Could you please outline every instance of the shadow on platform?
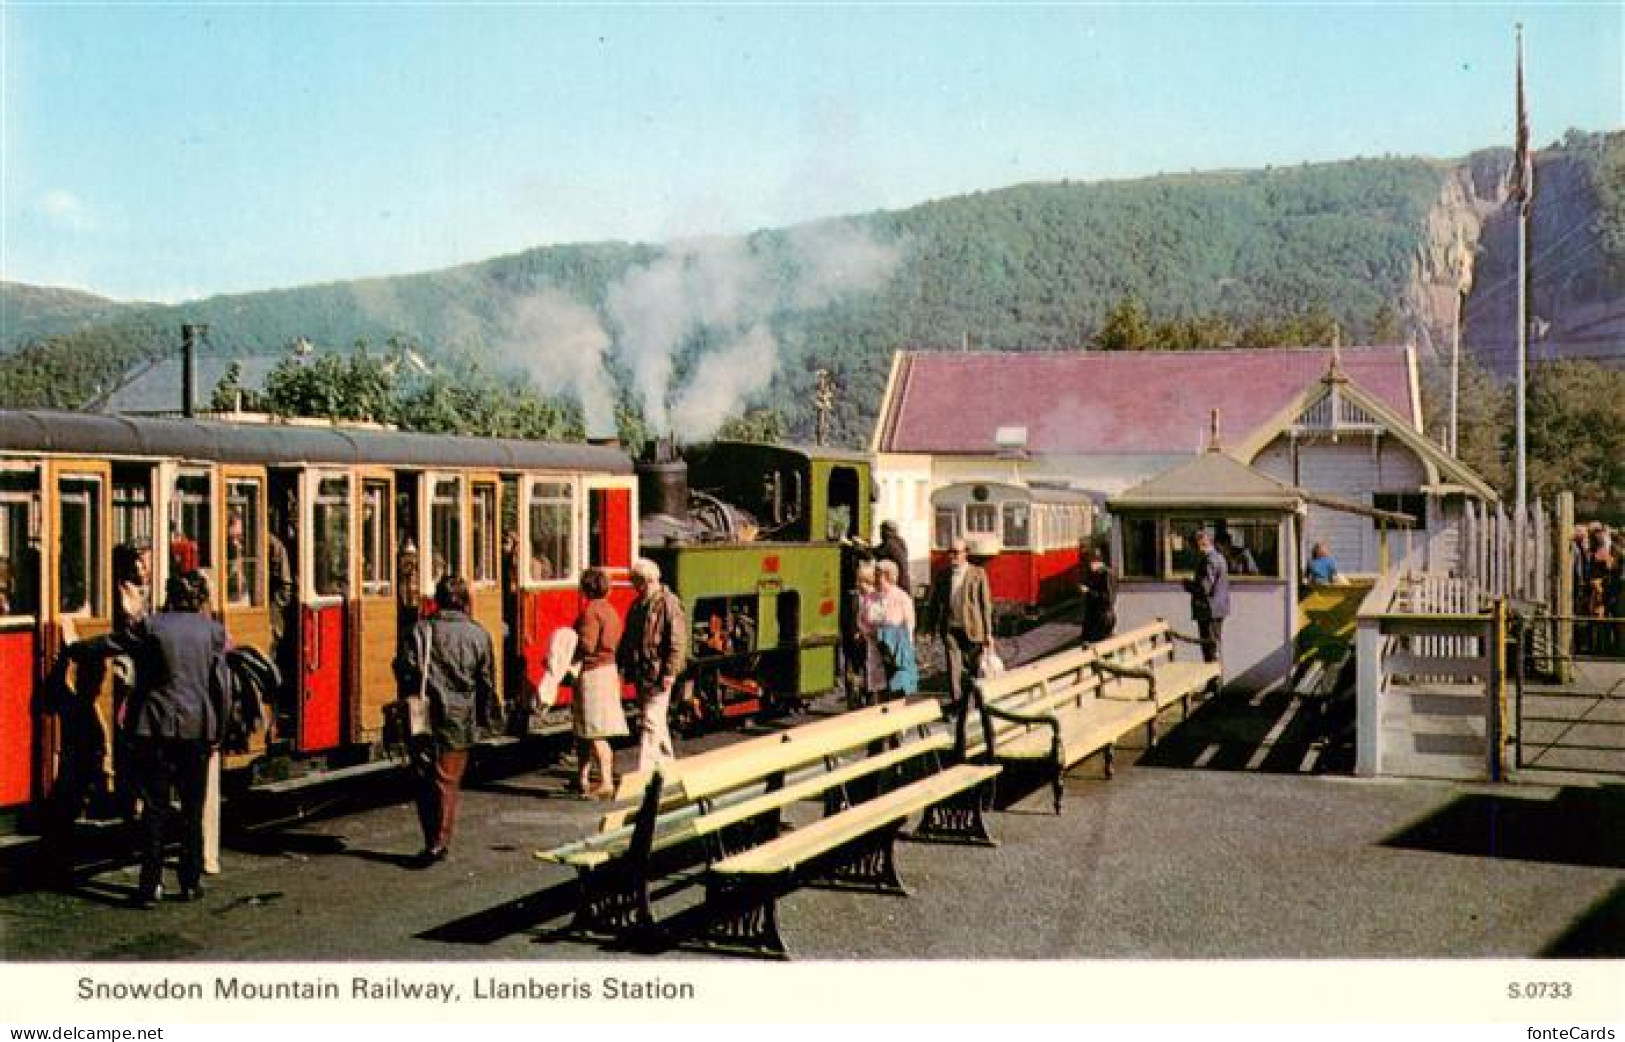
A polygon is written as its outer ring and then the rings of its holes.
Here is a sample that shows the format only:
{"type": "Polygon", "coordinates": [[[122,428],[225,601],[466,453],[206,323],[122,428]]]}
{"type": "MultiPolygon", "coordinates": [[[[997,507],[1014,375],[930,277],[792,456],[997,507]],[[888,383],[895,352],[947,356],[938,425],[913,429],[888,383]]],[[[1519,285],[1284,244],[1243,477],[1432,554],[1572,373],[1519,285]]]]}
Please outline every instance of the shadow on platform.
{"type": "MultiPolygon", "coordinates": [[[[1562,788],[1554,798],[1545,800],[1490,794],[1464,794],[1434,813],[1383,841],[1382,846],[1438,853],[1606,868],[1625,869],[1625,786],[1604,786],[1595,788],[1562,788]]],[[[1619,914],[1621,893],[1615,892],[1615,915],[1619,914]]]]}
{"type": "Polygon", "coordinates": [[[1279,692],[1256,697],[1229,691],[1198,706],[1187,719],[1167,729],[1137,760],[1138,766],[1291,774],[1351,774],[1355,762],[1353,699],[1320,699],[1279,692]]]}
{"type": "Polygon", "coordinates": [[[1589,909],[1583,916],[1558,938],[1540,952],[1541,957],[1560,958],[1625,957],[1625,883],[1621,883],[1589,909]]]}

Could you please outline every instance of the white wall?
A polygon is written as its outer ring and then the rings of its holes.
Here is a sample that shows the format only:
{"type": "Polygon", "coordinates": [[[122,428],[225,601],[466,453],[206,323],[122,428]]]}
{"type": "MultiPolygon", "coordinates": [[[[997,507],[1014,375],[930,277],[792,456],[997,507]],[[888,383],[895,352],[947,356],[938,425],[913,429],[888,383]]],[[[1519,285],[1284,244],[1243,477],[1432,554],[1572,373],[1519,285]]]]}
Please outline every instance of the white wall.
{"type": "MultiPolygon", "coordinates": [[[[1295,624],[1292,591],[1286,581],[1231,581],[1231,613],[1225,624],[1223,642],[1224,683],[1238,690],[1257,691],[1284,681],[1290,676],[1295,636],[1295,624]]],[[[1195,637],[1198,631],[1190,613],[1190,597],[1178,582],[1123,580],[1118,587],[1118,633],[1160,618],[1165,618],[1176,631],[1195,637]]],[[[1181,644],[1178,657],[1182,660],[1200,661],[1199,647],[1181,644]]]]}
{"type": "MultiPolygon", "coordinates": [[[[1370,506],[1375,492],[1417,492],[1427,481],[1427,472],[1414,452],[1392,438],[1378,438],[1374,449],[1370,435],[1353,434],[1335,443],[1327,441],[1299,442],[1296,475],[1292,464],[1290,443],[1284,435],[1274,440],[1251,462],[1256,469],[1283,482],[1370,506]]],[[[1361,515],[1342,512],[1311,504],[1304,525],[1305,546],[1325,541],[1342,571],[1353,574],[1378,572],[1379,565],[1378,543],[1374,521],[1361,515]]],[[[1403,535],[1397,535],[1390,544],[1395,564],[1403,555],[1403,535]]],[[[1433,524],[1434,504],[1430,504],[1430,528],[1433,524]]]]}

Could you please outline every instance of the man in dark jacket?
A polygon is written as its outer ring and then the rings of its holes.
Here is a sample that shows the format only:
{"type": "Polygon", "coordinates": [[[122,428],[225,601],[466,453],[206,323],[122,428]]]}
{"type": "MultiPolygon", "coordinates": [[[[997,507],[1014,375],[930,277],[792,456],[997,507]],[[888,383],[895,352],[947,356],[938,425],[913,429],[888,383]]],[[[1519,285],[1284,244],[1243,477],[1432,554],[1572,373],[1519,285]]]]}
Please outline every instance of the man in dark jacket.
{"type": "Polygon", "coordinates": [[[480,728],[489,728],[500,715],[495,685],[494,652],[492,636],[470,616],[468,583],[459,576],[447,575],[436,584],[436,614],[418,622],[403,651],[398,674],[404,691],[414,696],[421,690],[429,702],[430,733],[410,738],[411,764],[417,785],[417,808],[425,844],[417,860],[424,866],[446,859],[452,839],[461,781],[467,764],[469,748],[475,743],[480,728]]]}
{"type": "Polygon", "coordinates": [[[165,833],[170,812],[170,788],[178,792],[183,820],[181,853],[178,868],[181,901],[192,901],[202,897],[204,806],[210,757],[221,737],[229,685],[225,655],[227,640],[224,628],[208,615],[209,587],[203,573],[194,571],[169,579],[165,609],[133,624],[128,631],[107,638],[117,652],[130,655],[135,665],[134,691],[123,708],[123,730],[130,759],[135,792],[141,801],[141,869],[135,904],[149,908],[162,898],[161,876],[165,833]]]}
{"type": "Polygon", "coordinates": [[[640,741],[637,771],[649,770],[662,761],[676,758],[668,723],[668,715],[673,691],[687,663],[688,621],[680,599],[662,584],[659,565],[642,557],[631,567],[631,581],[638,598],[627,612],[625,630],[617,654],[621,676],[635,686],[640,706],[640,741]]]}
{"type": "Polygon", "coordinates": [[[1207,531],[1199,531],[1195,537],[1197,558],[1194,577],[1187,581],[1187,590],[1191,596],[1191,610],[1201,639],[1204,662],[1217,662],[1222,660],[1222,634],[1224,621],[1230,610],[1230,589],[1227,563],[1223,555],[1215,548],[1212,536],[1207,531]]]}
{"type": "Polygon", "coordinates": [[[910,580],[909,555],[906,543],[901,537],[894,522],[887,521],[882,523],[880,528],[881,540],[876,550],[876,560],[889,560],[895,563],[898,569],[897,585],[912,597],[914,592],[910,580]]]}

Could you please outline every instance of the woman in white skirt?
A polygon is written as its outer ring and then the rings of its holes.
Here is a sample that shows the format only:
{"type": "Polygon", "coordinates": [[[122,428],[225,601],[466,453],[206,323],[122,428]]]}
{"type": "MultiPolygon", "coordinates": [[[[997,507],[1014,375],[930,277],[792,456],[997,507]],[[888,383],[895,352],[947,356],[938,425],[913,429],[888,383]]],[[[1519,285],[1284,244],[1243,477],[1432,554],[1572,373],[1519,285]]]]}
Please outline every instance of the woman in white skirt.
{"type": "Polygon", "coordinates": [[[583,573],[579,587],[586,603],[575,624],[578,640],[575,658],[581,667],[572,706],[573,731],[577,742],[579,788],[585,798],[611,799],[614,792],[613,752],[608,739],[630,733],[622,706],[620,677],[616,665],[616,652],[623,633],[623,622],[607,599],[610,583],[604,570],[590,567],[583,573]],[[600,784],[591,786],[591,769],[596,763],[600,784]]]}

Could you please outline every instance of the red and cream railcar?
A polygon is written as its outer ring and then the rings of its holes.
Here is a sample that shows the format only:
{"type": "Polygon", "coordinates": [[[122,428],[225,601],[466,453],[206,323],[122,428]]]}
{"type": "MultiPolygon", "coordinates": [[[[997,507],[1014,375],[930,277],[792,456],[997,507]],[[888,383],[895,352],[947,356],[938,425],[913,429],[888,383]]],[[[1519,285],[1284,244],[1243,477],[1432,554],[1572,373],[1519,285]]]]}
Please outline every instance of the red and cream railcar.
{"type": "Polygon", "coordinates": [[[1032,617],[1051,606],[1076,597],[1081,577],[1080,544],[1093,532],[1094,502],[1088,492],[1067,488],[983,481],[952,484],[933,491],[933,541],[931,557],[933,573],[947,564],[947,552],[953,540],[962,536],[987,570],[997,613],[1007,617],[1032,617]]]}
{"type": "MultiPolygon", "coordinates": [[[[235,644],[255,647],[280,667],[284,681],[249,748],[226,758],[226,767],[303,772],[369,761],[380,753],[385,706],[397,696],[393,665],[401,636],[431,603],[436,580],[450,571],[469,580],[475,616],[499,642],[499,685],[510,700],[539,679],[552,633],[575,620],[580,571],[595,564],[610,571],[614,604],[623,611],[632,598],[628,570],[637,553],[636,483],[627,454],[613,447],[427,435],[324,425],[242,424],[190,419],[145,419],[64,412],[0,410],[0,815],[14,822],[45,801],[58,777],[64,738],[61,715],[43,710],[42,687],[63,644],[104,634],[114,625],[120,591],[113,561],[139,555],[148,562],[154,592],[179,570],[198,568],[210,576],[215,610],[235,644]]],[[[111,693],[89,693],[99,728],[110,731],[111,693]]],[[[116,743],[101,737],[106,778],[115,777],[116,743]]]]}

